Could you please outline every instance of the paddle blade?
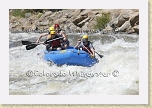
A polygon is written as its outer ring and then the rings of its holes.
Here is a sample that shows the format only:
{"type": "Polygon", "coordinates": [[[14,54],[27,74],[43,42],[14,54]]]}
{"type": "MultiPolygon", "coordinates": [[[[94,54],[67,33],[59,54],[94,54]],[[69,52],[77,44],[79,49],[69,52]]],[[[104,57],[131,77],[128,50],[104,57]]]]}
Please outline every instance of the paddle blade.
{"type": "Polygon", "coordinates": [[[39,44],[31,44],[26,46],[26,50],[29,50],[34,48],[39,44]]]}
{"type": "Polygon", "coordinates": [[[33,43],[35,42],[26,41],[22,41],[23,46],[24,45],[28,45],[33,43]]]}
{"type": "Polygon", "coordinates": [[[100,58],[104,57],[102,56],[104,55],[99,55],[100,58]]]}
{"type": "Polygon", "coordinates": [[[104,56],[102,55],[101,55],[95,51],[96,55],[97,53],[99,57],[102,58],[104,56]]]}

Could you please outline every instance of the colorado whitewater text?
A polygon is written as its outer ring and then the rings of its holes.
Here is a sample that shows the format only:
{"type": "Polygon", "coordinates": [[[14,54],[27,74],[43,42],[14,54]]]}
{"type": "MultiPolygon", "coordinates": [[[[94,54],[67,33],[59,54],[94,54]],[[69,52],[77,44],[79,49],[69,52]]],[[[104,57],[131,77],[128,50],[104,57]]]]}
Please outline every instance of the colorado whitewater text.
{"type": "Polygon", "coordinates": [[[87,72],[79,71],[81,72],[75,71],[70,71],[70,70],[67,72],[61,72],[63,71],[55,72],[45,72],[44,70],[42,71],[35,70],[31,71],[33,70],[29,70],[26,72],[26,76],[31,77],[68,77],[66,76],[75,77],[111,77],[109,76],[118,77],[119,75],[119,71],[117,70],[113,70],[115,71],[109,73],[97,72],[92,73],[94,72],[87,72]]]}

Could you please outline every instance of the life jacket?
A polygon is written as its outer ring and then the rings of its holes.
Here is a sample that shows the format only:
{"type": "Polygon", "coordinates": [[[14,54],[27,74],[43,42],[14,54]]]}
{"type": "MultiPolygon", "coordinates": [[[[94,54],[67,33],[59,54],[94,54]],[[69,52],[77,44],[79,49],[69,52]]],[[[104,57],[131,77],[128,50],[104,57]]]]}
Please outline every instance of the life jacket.
{"type": "Polygon", "coordinates": [[[93,54],[89,46],[90,45],[90,41],[89,40],[87,45],[85,45],[82,43],[84,45],[82,48],[82,50],[83,50],[87,52],[90,54],[90,52],[93,54]],[[86,46],[84,47],[84,46],[86,46]],[[90,50],[88,51],[88,50],[90,50]],[[90,52],[89,52],[90,51],[90,52]]]}
{"type": "MultiPolygon", "coordinates": [[[[52,48],[56,48],[61,47],[60,39],[55,40],[51,41],[51,43],[50,43],[52,47],[52,48]]],[[[52,39],[54,39],[59,38],[56,34],[55,38],[52,39]]]]}

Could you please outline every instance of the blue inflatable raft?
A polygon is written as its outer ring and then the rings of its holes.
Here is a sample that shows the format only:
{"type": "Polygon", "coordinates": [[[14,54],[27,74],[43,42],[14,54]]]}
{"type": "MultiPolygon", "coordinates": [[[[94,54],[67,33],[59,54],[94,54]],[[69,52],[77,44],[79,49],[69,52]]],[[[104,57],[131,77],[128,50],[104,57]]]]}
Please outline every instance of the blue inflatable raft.
{"type": "Polygon", "coordinates": [[[44,54],[43,59],[47,61],[51,62],[58,65],[65,65],[63,64],[70,65],[85,66],[89,67],[92,66],[98,62],[99,61],[95,58],[91,58],[89,54],[85,51],[81,50],[78,50],[71,46],[68,49],[64,50],[56,51],[52,51],[48,52],[47,50],[44,50],[44,54]]]}

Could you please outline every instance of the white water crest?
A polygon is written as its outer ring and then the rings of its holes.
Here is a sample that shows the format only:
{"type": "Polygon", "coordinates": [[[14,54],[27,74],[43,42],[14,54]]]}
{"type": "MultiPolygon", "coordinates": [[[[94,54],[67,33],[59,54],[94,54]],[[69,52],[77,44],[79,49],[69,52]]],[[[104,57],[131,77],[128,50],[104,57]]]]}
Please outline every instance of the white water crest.
{"type": "MultiPolygon", "coordinates": [[[[91,67],[73,66],[62,65],[64,66],[50,65],[45,61],[41,59],[41,54],[45,47],[44,45],[39,45],[35,48],[30,50],[26,50],[24,45],[21,44],[21,40],[37,41],[36,40],[40,34],[18,33],[14,34],[10,33],[9,39],[10,43],[9,54],[9,94],[12,95],[95,95],[101,94],[112,95],[138,95],[139,93],[139,50],[138,35],[129,35],[123,34],[111,35],[107,35],[97,34],[89,36],[89,40],[92,42],[94,47],[98,53],[105,57],[101,58],[96,54],[96,59],[97,57],[100,62],[91,67]],[[40,55],[36,54],[40,53],[40,55]]],[[[81,37],[81,34],[73,35],[69,34],[69,39],[71,46],[76,45],[77,39],[81,37]]]]}

